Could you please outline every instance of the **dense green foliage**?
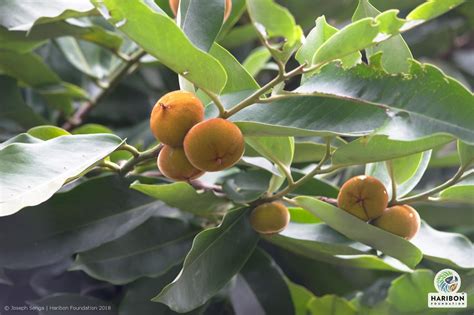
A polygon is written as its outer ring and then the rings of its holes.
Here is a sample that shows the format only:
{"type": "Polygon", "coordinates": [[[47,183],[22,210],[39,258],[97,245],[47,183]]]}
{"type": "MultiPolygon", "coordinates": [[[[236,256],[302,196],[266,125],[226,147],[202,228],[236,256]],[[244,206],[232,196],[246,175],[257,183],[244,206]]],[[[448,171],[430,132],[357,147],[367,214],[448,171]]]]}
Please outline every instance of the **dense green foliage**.
{"type": "MultiPolygon", "coordinates": [[[[92,314],[185,314],[380,315],[472,314],[474,307],[474,95],[474,2],[461,0],[393,1],[234,0],[229,18],[224,22],[224,0],[182,0],[176,20],[166,0],[19,1],[4,0],[0,7],[0,313],[12,306],[90,305],[104,308],[92,314]],[[177,88],[195,93],[206,107],[206,118],[221,117],[234,122],[245,136],[245,154],[236,166],[189,182],[172,182],[157,171],[156,158],[162,147],[150,133],[148,119],[154,103],[164,94],[177,88]],[[390,205],[409,204],[421,213],[421,229],[410,241],[373,226],[338,208],[335,199],[343,182],[359,173],[374,176],[386,186],[390,205]],[[435,310],[427,308],[427,293],[434,292],[433,277],[441,268],[454,268],[462,277],[461,291],[468,293],[468,309],[435,310]],[[249,214],[256,205],[277,199],[289,207],[291,221],[284,231],[273,235],[258,235],[249,224],[249,214]]],[[[44,310],[40,314],[62,313],[44,310]]]]}

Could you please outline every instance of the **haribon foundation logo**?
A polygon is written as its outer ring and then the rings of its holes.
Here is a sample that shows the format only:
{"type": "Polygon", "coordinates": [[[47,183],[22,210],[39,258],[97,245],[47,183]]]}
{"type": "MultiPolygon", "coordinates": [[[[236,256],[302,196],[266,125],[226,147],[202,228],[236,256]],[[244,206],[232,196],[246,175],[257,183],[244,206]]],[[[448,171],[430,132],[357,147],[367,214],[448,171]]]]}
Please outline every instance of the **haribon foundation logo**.
{"type": "Polygon", "coordinates": [[[461,278],[457,272],[451,269],[443,269],[437,273],[434,279],[434,285],[438,293],[428,293],[428,308],[467,308],[467,294],[462,292],[458,294],[458,292],[461,287],[461,278]]]}

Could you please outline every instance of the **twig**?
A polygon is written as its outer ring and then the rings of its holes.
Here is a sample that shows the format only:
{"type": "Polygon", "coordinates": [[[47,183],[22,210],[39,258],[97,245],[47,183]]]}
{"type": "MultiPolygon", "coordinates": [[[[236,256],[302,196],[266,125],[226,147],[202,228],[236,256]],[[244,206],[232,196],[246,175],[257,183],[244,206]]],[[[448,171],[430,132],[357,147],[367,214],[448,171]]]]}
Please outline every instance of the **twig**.
{"type": "Polygon", "coordinates": [[[120,172],[120,166],[115,163],[109,161],[103,160],[96,166],[103,167],[107,168],[115,172],[120,172]]]}
{"type": "Polygon", "coordinates": [[[70,119],[63,124],[62,128],[66,130],[70,130],[82,124],[84,119],[92,109],[104,99],[118,84],[128,73],[129,71],[146,53],[143,49],[139,49],[128,61],[123,63],[117,67],[116,71],[111,75],[108,81],[106,86],[97,94],[95,98],[83,104],[74,114],[70,119]]]}
{"type": "Polygon", "coordinates": [[[444,183],[440,185],[422,193],[408,197],[400,199],[392,204],[401,204],[412,203],[418,201],[422,201],[427,199],[431,196],[442,191],[443,190],[453,185],[462,180],[468,176],[472,174],[472,172],[467,172],[469,173],[464,174],[466,167],[460,167],[453,177],[444,183]]]}

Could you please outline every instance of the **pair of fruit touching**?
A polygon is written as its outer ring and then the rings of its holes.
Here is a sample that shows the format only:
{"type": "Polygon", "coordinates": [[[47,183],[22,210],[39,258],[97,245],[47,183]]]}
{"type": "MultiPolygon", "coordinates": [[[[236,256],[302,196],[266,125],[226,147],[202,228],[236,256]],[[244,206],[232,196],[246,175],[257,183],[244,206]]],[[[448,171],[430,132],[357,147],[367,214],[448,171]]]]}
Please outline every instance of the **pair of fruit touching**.
{"type": "Polygon", "coordinates": [[[158,167],[163,175],[173,180],[187,181],[197,178],[207,171],[211,172],[226,169],[237,163],[244,153],[244,138],[239,128],[234,124],[224,119],[216,118],[204,121],[204,107],[201,101],[192,93],[184,91],[173,91],[160,98],[153,108],[150,119],[150,127],[153,134],[164,145],[158,157],[158,167]]]}
{"type": "Polygon", "coordinates": [[[361,175],[351,178],[341,187],[338,197],[338,207],[365,221],[371,221],[370,223],[382,229],[404,238],[408,240],[414,237],[420,228],[420,217],[416,210],[407,205],[397,205],[387,208],[388,204],[388,195],[384,185],[374,177],[361,175]]]}
{"type": "MultiPolygon", "coordinates": [[[[225,0],[225,6],[224,21],[226,21],[230,14],[232,9],[232,0],[225,0]]],[[[180,0],[170,0],[169,2],[171,10],[172,10],[175,16],[176,16],[178,11],[180,0]]]]}

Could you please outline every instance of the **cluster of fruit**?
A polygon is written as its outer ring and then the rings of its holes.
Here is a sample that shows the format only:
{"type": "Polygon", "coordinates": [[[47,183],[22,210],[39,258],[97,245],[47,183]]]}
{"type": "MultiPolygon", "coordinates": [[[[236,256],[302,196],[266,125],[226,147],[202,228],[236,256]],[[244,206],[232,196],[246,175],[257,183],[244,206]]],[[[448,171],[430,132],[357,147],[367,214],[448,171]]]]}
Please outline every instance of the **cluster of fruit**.
{"type": "Polygon", "coordinates": [[[408,240],[414,237],[420,228],[420,218],[418,212],[408,205],[396,205],[388,208],[388,195],[385,187],[380,181],[373,177],[361,175],[349,179],[341,188],[338,197],[338,207],[365,221],[370,223],[382,229],[404,238],[408,240]]]}
{"type": "Polygon", "coordinates": [[[153,135],[164,145],[158,157],[157,163],[161,173],[171,179],[181,181],[188,181],[199,177],[206,172],[219,171],[231,167],[239,161],[244,152],[244,138],[239,128],[234,124],[224,119],[218,118],[204,120],[204,107],[201,101],[192,93],[184,91],[174,91],[167,94],[158,100],[151,113],[150,126],[153,135]]]}

